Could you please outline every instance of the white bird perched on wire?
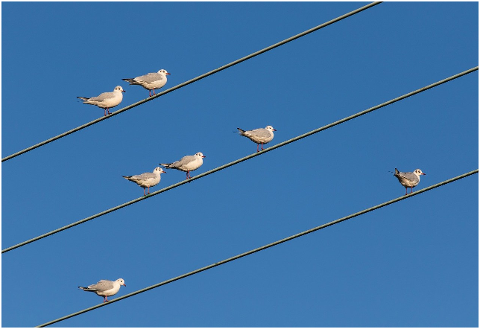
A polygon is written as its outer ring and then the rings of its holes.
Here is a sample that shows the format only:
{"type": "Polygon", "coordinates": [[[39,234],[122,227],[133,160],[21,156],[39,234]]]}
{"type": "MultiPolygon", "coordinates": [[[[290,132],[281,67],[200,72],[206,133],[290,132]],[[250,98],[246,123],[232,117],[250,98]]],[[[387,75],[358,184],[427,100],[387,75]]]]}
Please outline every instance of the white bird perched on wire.
{"type": "Polygon", "coordinates": [[[115,295],[119,290],[121,285],[125,286],[126,288],[126,285],[123,279],[121,278],[120,278],[114,281],[106,280],[101,280],[95,284],[90,285],[86,287],[79,286],[78,289],[79,288],[85,291],[94,292],[99,296],[105,297],[104,298],[104,303],[108,301],[107,297],[115,295]]]}
{"type": "Polygon", "coordinates": [[[417,169],[413,171],[415,172],[399,172],[397,168],[395,168],[395,172],[394,175],[399,181],[406,189],[406,191],[405,195],[409,194],[408,193],[408,187],[412,188],[410,193],[412,193],[414,187],[418,185],[420,181],[420,176],[423,175],[427,175],[421,171],[423,170],[417,169]]]}
{"type": "Polygon", "coordinates": [[[149,92],[149,97],[153,96],[151,93],[153,89],[153,95],[155,95],[155,89],[159,89],[163,87],[167,82],[167,75],[171,75],[164,68],[155,73],[150,73],[135,78],[127,79],[121,79],[128,82],[132,85],[139,85],[150,91],[149,92]]]}
{"type": "Polygon", "coordinates": [[[240,128],[237,128],[240,134],[240,135],[244,136],[248,138],[254,142],[257,143],[257,152],[259,152],[259,148],[260,144],[263,151],[263,145],[269,142],[274,138],[274,134],[273,132],[277,130],[272,127],[273,126],[267,126],[264,128],[260,128],[246,131],[240,128]]]}
{"type": "Polygon", "coordinates": [[[166,173],[162,168],[158,167],[156,167],[152,173],[149,172],[138,175],[130,176],[121,176],[128,180],[133,182],[144,188],[144,196],[146,195],[145,192],[145,188],[148,188],[148,194],[150,193],[149,191],[149,187],[152,187],[156,185],[160,182],[161,178],[161,173],[166,173]]]}
{"type": "Polygon", "coordinates": [[[190,179],[191,178],[189,174],[189,172],[197,169],[203,164],[203,158],[206,158],[205,157],[202,152],[198,152],[194,155],[188,155],[183,157],[179,160],[172,163],[163,163],[159,164],[161,165],[168,169],[175,169],[183,171],[187,173],[186,175],[186,179],[190,179]]]}
{"type": "Polygon", "coordinates": [[[95,97],[76,97],[84,101],[83,103],[97,106],[104,109],[104,116],[110,114],[109,109],[114,107],[120,104],[123,99],[123,92],[125,92],[121,86],[116,86],[112,92],[105,92],[95,97]]]}

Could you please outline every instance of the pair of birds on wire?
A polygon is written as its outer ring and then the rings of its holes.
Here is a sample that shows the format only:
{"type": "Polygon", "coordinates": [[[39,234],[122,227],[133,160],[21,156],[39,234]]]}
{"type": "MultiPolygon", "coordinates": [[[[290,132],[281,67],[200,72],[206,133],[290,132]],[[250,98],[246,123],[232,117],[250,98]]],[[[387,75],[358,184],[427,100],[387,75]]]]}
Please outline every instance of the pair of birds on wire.
{"type": "MultiPolygon", "coordinates": [[[[105,92],[95,97],[76,97],[82,100],[84,104],[94,105],[104,109],[104,116],[112,113],[108,110],[120,104],[123,99],[123,93],[126,91],[120,86],[116,86],[112,92],[105,92]]],[[[123,79],[122,80],[129,82],[130,85],[139,85],[148,90],[149,90],[149,97],[156,95],[155,90],[163,87],[167,82],[167,75],[171,75],[164,68],[155,73],[149,73],[135,78],[123,79]]]]}
{"type": "MultiPolygon", "coordinates": [[[[191,179],[190,172],[197,169],[203,164],[203,160],[206,156],[201,152],[197,152],[196,154],[192,155],[188,155],[183,157],[179,160],[171,163],[161,163],[160,165],[166,168],[171,169],[175,169],[180,170],[186,172],[186,179],[191,179]]],[[[167,173],[160,167],[156,167],[152,173],[149,172],[131,176],[122,176],[127,180],[131,181],[144,188],[144,196],[146,196],[145,189],[148,189],[147,195],[150,193],[148,188],[155,186],[160,182],[162,173],[167,173]]]]}
{"type": "MultiPolygon", "coordinates": [[[[177,169],[186,172],[186,179],[191,179],[190,172],[199,168],[203,163],[203,159],[205,156],[202,152],[198,152],[194,155],[188,155],[183,157],[179,160],[171,163],[160,163],[160,165],[168,169],[177,169]]],[[[156,167],[152,173],[149,172],[138,175],[128,176],[122,176],[127,180],[131,181],[144,188],[144,196],[150,193],[148,188],[155,186],[160,182],[162,173],[167,173],[160,167],[156,167]]],[[[268,127],[251,130],[244,130],[240,128],[237,128],[240,134],[248,138],[257,144],[257,152],[259,152],[259,146],[263,150],[263,145],[269,142],[273,139],[275,129],[271,126],[266,126],[268,127]]]]}

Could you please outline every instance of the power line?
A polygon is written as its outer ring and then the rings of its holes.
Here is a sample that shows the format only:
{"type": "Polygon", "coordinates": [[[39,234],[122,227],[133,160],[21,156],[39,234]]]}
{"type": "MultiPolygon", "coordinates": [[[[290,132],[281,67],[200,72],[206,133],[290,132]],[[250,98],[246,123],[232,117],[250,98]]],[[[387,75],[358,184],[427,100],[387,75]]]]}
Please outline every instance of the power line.
{"type": "Polygon", "coordinates": [[[366,114],[396,102],[432,88],[478,70],[478,66],[452,76],[429,85],[383,103],[334,122],[319,128],[293,138],[270,147],[260,152],[249,155],[213,169],[193,177],[191,179],[182,181],[159,190],[148,195],[130,201],[91,216],[38,236],[2,250],[2,254],[49,236],[86,222],[125,207],[180,186],[237,164],[268,152],[304,138],[319,132],[366,114]]]}
{"type": "Polygon", "coordinates": [[[335,220],[285,238],[251,250],[226,259],[198,269],[164,281],[111,300],[109,303],[104,303],[88,308],[40,325],[37,327],[44,327],[67,319],[122,300],[147,291],[173,282],[230,262],[238,259],[258,252],[283,243],[320,230],[347,220],[367,213],[392,204],[417,195],[466,177],[478,173],[478,169],[477,169],[430,186],[407,195],[402,196],[355,213],[335,220]]]}
{"type": "Polygon", "coordinates": [[[146,99],[144,99],[114,112],[108,116],[99,118],[58,135],[39,143],[10,155],[2,159],[3,162],[59,139],[95,124],[99,122],[110,118],[116,115],[159,97],[209,76],[261,54],[299,38],[332,24],[370,8],[381,3],[382,2],[374,2],[357,9],[324,23],[298,34],[279,42],[241,58],[223,66],[180,84],[146,99]]]}

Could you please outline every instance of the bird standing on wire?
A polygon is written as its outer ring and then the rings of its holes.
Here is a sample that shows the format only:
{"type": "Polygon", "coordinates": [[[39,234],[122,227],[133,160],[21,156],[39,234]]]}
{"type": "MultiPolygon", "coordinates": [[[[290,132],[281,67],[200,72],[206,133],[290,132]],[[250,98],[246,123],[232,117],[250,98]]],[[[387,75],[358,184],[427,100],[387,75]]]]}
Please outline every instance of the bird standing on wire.
{"type": "Polygon", "coordinates": [[[420,181],[420,176],[423,175],[427,175],[424,173],[419,169],[417,169],[413,172],[399,172],[397,168],[395,168],[395,172],[394,175],[399,181],[406,189],[406,191],[405,195],[409,194],[408,193],[408,187],[412,188],[410,193],[412,193],[414,187],[418,185],[420,181]]]}
{"type": "Polygon", "coordinates": [[[125,92],[121,86],[116,86],[112,92],[105,92],[95,97],[76,97],[84,101],[83,103],[97,106],[104,109],[104,116],[110,114],[109,109],[114,107],[120,104],[123,99],[123,92],[125,92]]]}
{"type": "Polygon", "coordinates": [[[189,174],[189,172],[197,169],[203,164],[203,158],[206,158],[205,157],[202,152],[198,152],[194,155],[190,155],[182,157],[181,159],[172,163],[163,163],[159,164],[161,165],[168,169],[175,169],[183,171],[187,173],[186,175],[186,179],[190,179],[191,178],[189,174]]]}
{"type": "Polygon", "coordinates": [[[121,285],[125,286],[126,288],[126,285],[123,279],[121,278],[120,278],[115,281],[105,280],[101,280],[95,284],[89,285],[88,287],[84,287],[80,286],[78,288],[85,291],[94,292],[99,296],[105,297],[104,298],[104,303],[108,301],[107,297],[115,295],[119,290],[121,285]]]}
{"type": "Polygon", "coordinates": [[[162,69],[155,73],[150,73],[135,78],[127,79],[121,79],[128,82],[132,85],[139,85],[150,91],[149,92],[149,97],[153,96],[151,93],[153,90],[153,95],[155,95],[155,89],[159,89],[163,87],[167,82],[167,75],[171,75],[166,70],[162,69]]]}
{"type": "Polygon", "coordinates": [[[156,185],[160,182],[161,178],[161,173],[166,173],[162,168],[158,167],[156,167],[152,173],[149,172],[138,175],[130,176],[121,176],[128,180],[133,182],[144,188],[144,196],[146,195],[145,192],[145,188],[148,188],[148,193],[146,194],[149,194],[149,187],[155,186],[156,185]]]}
{"type": "Polygon", "coordinates": [[[259,152],[259,147],[261,144],[261,150],[264,150],[263,145],[268,143],[269,142],[274,138],[274,134],[273,132],[277,130],[272,127],[273,126],[267,126],[264,128],[260,128],[246,131],[240,128],[237,128],[240,134],[240,135],[244,136],[248,138],[254,142],[257,143],[257,152],[259,152]]]}

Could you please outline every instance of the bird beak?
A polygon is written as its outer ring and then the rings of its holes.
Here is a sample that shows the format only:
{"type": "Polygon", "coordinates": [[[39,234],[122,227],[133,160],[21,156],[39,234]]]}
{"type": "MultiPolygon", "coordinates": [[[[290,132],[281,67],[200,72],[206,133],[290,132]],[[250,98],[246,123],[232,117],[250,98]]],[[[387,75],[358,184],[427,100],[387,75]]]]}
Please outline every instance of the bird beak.
{"type": "Polygon", "coordinates": [[[124,284],[122,285],[126,287],[126,284],[124,284]]]}
{"type": "Polygon", "coordinates": [[[202,158],[205,158],[207,156],[203,155],[202,158]]]}
{"type": "Polygon", "coordinates": [[[122,92],[127,92],[124,90],[122,90],[122,92]]]}
{"type": "Polygon", "coordinates": [[[167,72],[166,75],[171,75],[171,74],[167,72]]]}
{"type": "Polygon", "coordinates": [[[422,173],[422,175],[426,175],[426,173],[422,173]]]}

